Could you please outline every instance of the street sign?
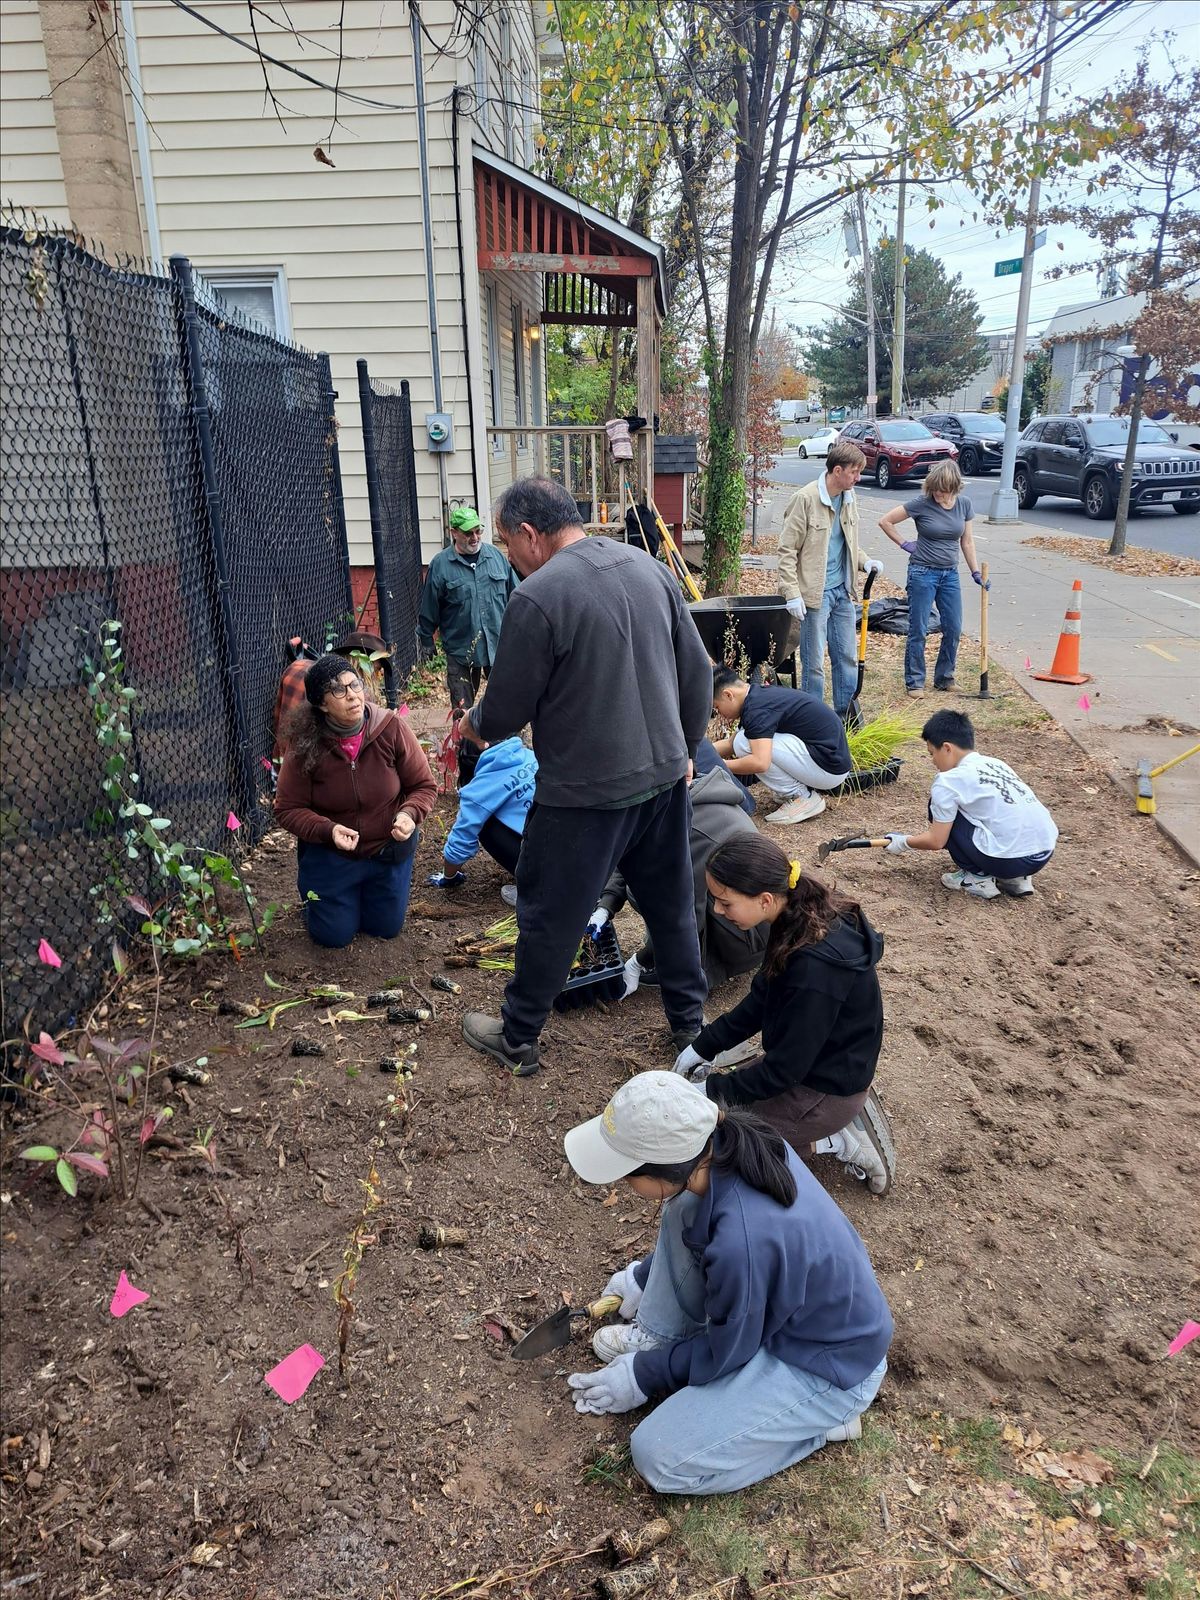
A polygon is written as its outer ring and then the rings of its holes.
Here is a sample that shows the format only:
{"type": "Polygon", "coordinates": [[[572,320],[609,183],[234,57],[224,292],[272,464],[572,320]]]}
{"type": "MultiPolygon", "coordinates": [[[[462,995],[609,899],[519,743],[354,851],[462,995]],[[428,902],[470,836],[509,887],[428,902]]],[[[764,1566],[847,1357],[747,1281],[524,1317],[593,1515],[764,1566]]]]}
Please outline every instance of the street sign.
{"type": "Polygon", "coordinates": [[[1043,228],[1035,234],[1033,245],[1034,250],[1040,249],[1047,242],[1047,229],[1043,228]]]}
{"type": "Polygon", "coordinates": [[[1022,257],[995,263],[994,276],[998,277],[1019,274],[1022,266],[1022,257]]]}
{"type": "Polygon", "coordinates": [[[871,393],[866,396],[866,404],[870,406],[875,406],[878,402],[878,393],[871,393]]]}

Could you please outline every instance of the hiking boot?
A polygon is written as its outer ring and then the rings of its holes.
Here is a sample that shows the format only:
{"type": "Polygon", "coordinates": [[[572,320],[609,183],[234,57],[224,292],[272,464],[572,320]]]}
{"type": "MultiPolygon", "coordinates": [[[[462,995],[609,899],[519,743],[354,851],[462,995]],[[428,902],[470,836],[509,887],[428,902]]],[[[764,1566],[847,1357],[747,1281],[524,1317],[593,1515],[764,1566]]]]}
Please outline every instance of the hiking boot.
{"type": "Polygon", "coordinates": [[[672,1046],[677,1054],[693,1043],[698,1036],[700,1030],[691,1028],[671,1029],[672,1046]]]}
{"type": "Polygon", "coordinates": [[[997,878],[995,881],[998,888],[1001,892],[1012,897],[1026,897],[1035,893],[1032,875],[1025,875],[1016,878],[1008,879],[997,878]]]}
{"type": "Polygon", "coordinates": [[[954,692],[956,689],[956,681],[952,678],[941,682],[935,681],[934,687],[936,691],[945,692],[954,692]]]}
{"type": "Polygon", "coordinates": [[[477,1050],[488,1055],[508,1068],[514,1076],[525,1077],[537,1073],[539,1066],[539,1048],[536,1042],[519,1046],[510,1045],[505,1036],[502,1020],[480,1012],[467,1012],[462,1019],[462,1034],[467,1043],[477,1050]]]}
{"type": "Polygon", "coordinates": [[[833,1138],[838,1147],[837,1156],[853,1175],[866,1183],[870,1192],[877,1195],[885,1195],[890,1189],[895,1169],[889,1166],[885,1145],[870,1121],[859,1114],[833,1138]]]}
{"type": "Polygon", "coordinates": [[[768,822],[782,825],[799,823],[817,817],[826,810],[826,801],[821,795],[809,794],[789,801],[764,819],[768,822]]]}
{"type": "Polygon", "coordinates": [[[592,1348],[597,1358],[606,1365],[625,1354],[656,1348],[666,1342],[644,1331],[635,1323],[619,1323],[600,1328],[592,1337],[592,1348]]]}
{"type": "Polygon", "coordinates": [[[906,693],[909,697],[918,698],[923,697],[925,692],[924,685],[920,686],[910,686],[906,687],[906,693]]]}
{"type": "Polygon", "coordinates": [[[503,902],[511,908],[515,909],[517,905],[518,896],[516,884],[505,884],[501,886],[500,893],[503,902]]]}
{"type": "Polygon", "coordinates": [[[942,874],[941,881],[946,888],[964,892],[973,897],[983,900],[999,897],[1000,891],[993,877],[970,873],[962,869],[942,874]]]}
{"type": "Polygon", "coordinates": [[[850,1418],[846,1423],[828,1430],[825,1436],[826,1443],[831,1442],[851,1441],[861,1439],[862,1433],[861,1414],[850,1418]]]}

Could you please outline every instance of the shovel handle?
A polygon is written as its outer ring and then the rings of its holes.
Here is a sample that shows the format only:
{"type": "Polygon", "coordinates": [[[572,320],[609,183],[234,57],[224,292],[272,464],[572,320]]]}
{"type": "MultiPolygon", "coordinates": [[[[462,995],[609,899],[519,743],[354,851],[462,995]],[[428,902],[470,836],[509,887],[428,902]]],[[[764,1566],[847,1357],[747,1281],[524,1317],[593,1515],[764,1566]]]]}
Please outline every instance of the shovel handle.
{"type": "Polygon", "coordinates": [[[586,1306],[587,1316],[593,1320],[598,1320],[618,1310],[622,1302],[621,1296],[615,1295],[607,1295],[586,1306]]]}

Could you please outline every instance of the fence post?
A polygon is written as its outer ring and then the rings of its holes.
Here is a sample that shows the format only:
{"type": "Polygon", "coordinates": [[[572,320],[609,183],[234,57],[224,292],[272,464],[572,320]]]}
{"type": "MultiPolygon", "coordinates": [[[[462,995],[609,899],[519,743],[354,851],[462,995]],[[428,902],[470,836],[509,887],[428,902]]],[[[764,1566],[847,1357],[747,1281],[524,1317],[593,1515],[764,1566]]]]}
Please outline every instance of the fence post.
{"type": "MultiPolygon", "coordinates": [[[[418,486],[415,449],[413,445],[410,385],[406,378],[401,383],[403,436],[407,466],[406,474],[411,527],[417,540],[417,556],[420,563],[420,519],[418,486]]],[[[443,533],[443,543],[448,542],[448,537],[443,533]]]]}
{"type": "Polygon", "coordinates": [[[202,470],[208,526],[216,575],[220,617],[228,664],[229,709],[237,751],[233,784],[242,818],[247,820],[258,807],[256,776],[251,755],[244,704],[242,678],[224,536],[223,512],[215,465],[209,407],[205,381],[191,263],[184,255],[172,255],[168,266],[181,291],[185,357],[202,470]]]}
{"type": "Polygon", "coordinates": [[[396,642],[390,590],[385,578],[384,523],[382,492],[379,479],[371,392],[367,360],[359,358],[357,362],[358,389],[362,423],[362,434],[375,574],[375,588],[381,634],[390,651],[384,663],[385,694],[389,707],[396,707],[398,700],[394,654],[396,642]]]}
{"type": "Polygon", "coordinates": [[[348,539],[340,464],[336,410],[337,391],[333,387],[329,354],[325,352],[318,352],[317,359],[321,366],[328,409],[330,458],[331,496],[335,530],[339,540],[345,576],[346,603],[349,627],[354,627],[355,609],[348,545],[348,539]]]}

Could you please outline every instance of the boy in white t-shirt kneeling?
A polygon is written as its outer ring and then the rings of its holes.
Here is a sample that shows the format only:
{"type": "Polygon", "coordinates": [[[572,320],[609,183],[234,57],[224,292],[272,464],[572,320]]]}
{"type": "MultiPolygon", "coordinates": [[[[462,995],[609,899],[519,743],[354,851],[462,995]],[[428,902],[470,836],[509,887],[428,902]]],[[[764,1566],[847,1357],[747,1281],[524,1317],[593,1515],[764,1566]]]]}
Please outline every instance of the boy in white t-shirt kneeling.
{"type": "Polygon", "coordinates": [[[888,833],[888,852],[898,854],[913,850],[947,850],[957,869],[942,876],[944,886],[987,900],[1002,893],[1017,897],[1033,894],[1033,876],[1051,861],[1058,830],[1047,808],[1004,761],[976,752],[974,728],[965,713],[949,709],[933,714],[921,731],[937,775],[932,785],[929,807],[930,827],[921,834],[888,833]]]}

